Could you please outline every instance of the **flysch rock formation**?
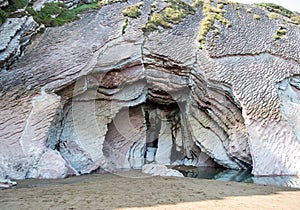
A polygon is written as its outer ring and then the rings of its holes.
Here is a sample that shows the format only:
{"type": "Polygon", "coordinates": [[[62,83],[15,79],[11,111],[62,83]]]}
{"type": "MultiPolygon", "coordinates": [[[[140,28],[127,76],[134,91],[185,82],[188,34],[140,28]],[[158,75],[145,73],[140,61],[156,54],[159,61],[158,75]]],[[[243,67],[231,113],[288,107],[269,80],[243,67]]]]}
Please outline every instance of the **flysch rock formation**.
{"type": "MultiPolygon", "coordinates": [[[[47,28],[43,35],[26,48],[24,55],[7,69],[0,71],[0,174],[4,177],[13,179],[36,178],[61,178],[73,174],[82,174],[103,171],[111,172],[125,168],[142,168],[144,164],[154,163],[164,165],[220,166],[232,169],[252,169],[252,174],[260,176],[267,175],[299,175],[300,171],[300,33],[299,26],[286,23],[287,34],[281,39],[275,41],[274,36],[279,28],[280,19],[269,19],[267,11],[259,7],[252,8],[253,14],[246,11],[248,6],[240,5],[239,14],[230,3],[224,5],[224,17],[230,21],[232,26],[228,27],[216,20],[213,25],[220,30],[219,36],[215,36],[211,29],[207,35],[206,43],[201,50],[197,39],[204,16],[201,6],[196,10],[195,14],[186,16],[181,22],[169,28],[160,28],[151,32],[143,30],[148,21],[153,1],[144,1],[141,7],[142,15],[137,18],[128,18],[128,24],[124,34],[124,18],[122,11],[129,5],[138,4],[137,0],[107,5],[96,11],[86,12],[80,20],[56,28],[47,28]],[[254,12],[260,15],[260,21],[252,17],[254,12]]],[[[9,39],[1,36],[1,42],[9,43],[9,39]]],[[[162,8],[168,4],[160,3],[162,8]]]]}
{"type": "Polygon", "coordinates": [[[0,67],[1,69],[9,67],[21,54],[25,47],[30,41],[31,37],[35,34],[38,27],[38,25],[31,16],[24,16],[19,18],[10,18],[1,26],[0,31],[0,67]]]}

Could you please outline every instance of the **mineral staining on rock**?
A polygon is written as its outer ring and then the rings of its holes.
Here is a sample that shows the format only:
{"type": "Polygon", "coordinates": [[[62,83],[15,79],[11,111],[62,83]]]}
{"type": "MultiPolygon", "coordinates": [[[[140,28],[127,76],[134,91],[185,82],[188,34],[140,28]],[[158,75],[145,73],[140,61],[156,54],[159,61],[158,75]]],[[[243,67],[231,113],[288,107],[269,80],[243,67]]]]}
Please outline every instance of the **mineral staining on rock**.
{"type": "MultiPolygon", "coordinates": [[[[15,179],[32,178],[55,178],[98,171],[114,171],[124,168],[141,168],[146,164],[209,166],[220,166],[236,169],[252,169],[253,175],[291,175],[300,174],[300,137],[299,133],[300,61],[300,30],[294,23],[286,23],[283,29],[281,25],[285,18],[279,13],[277,19],[269,18],[269,11],[253,6],[249,14],[247,6],[223,2],[209,2],[214,9],[208,7],[205,15],[200,1],[144,1],[142,5],[136,0],[127,2],[119,1],[113,4],[107,0],[100,10],[84,14],[80,20],[56,28],[47,28],[44,34],[27,47],[23,56],[11,66],[8,61],[9,70],[0,70],[0,152],[0,175],[15,179]],[[210,24],[210,28],[204,36],[203,50],[199,50],[198,36],[202,29],[202,23],[209,14],[215,18],[210,24]],[[273,36],[280,30],[282,37],[276,41],[273,36]],[[253,14],[260,15],[260,20],[253,19],[253,14]],[[226,26],[227,20],[231,27],[226,26]]],[[[8,49],[15,35],[23,30],[27,17],[17,19],[1,41],[2,52],[8,49]]]]}

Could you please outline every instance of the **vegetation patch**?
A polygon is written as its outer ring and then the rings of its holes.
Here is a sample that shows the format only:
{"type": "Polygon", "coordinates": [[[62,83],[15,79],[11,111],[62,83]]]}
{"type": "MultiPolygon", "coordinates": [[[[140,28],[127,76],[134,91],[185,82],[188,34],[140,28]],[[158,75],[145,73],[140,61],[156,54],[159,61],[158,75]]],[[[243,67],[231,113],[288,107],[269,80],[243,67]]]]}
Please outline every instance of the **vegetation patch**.
{"type": "Polygon", "coordinates": [[[218,8],[221,9],[225,8],[224,7],[224,4],[220,3],[222,4],[218,4],[218,8]]]}
{"type": "Polygon", "coordinates": [[[260,3],[255,5],[261,6],[268,10],[269,12],[273,12],[279,14],[280,14],[289,18],[293,15],[293,14],[294,13],[289,10],[279,5],[272,3],[260,3]]]}
{"type": "Polygon", "coordinates": [[[294,14],[293,14],[291,18],[291,19],[293,22],[295,24],[300,26],[300,15],[294,14]]]}
{"type": "Polygon", "coordinates": [[[195,13],[195,9],[190,5],[183,1],[179,0],[164,0],[167,4],[167,5],[159,14],[155,11],[152,12],[147,23],[143,29],[145,31],[151,31],[158,30],[159,27],[167,28],[171,28],[173,24],[177,24],[181,22],[187,15],[193,14],[195,13]]]}
{"type": "Polygon", "coordinates": [[[280,27],[277,31],[276,35],[274,36],[275,40],[279,39],[284,35],[287,33],[286,27],[284,25],[280,25],[280,27]]]}
{"type": "Polygon", "coordinates": [[[128,26],[128,18],[125,18],[124,21],[122,28],[122,35],[125,34],[127,26],[128,26]]]}
{"type": "Polygon", "coordinates": [[[194,0],[194,4],[193,2],[192,7],[196,9],[197,8],[201,6],[202,7],[204,3],[203,0],[194,0]]]}
{"type": "Polygon", "coordinates": [[[106,5],[110,5],[111,4],[120,2],[120,3],[128,1],[126,0],[100,0],[98,3],[99,6],[101,7],[106,5]]]}
{"type": "MultiPolygon", "coordinates": [[[[300,25],[300,16],[297,14],[279,5],[272,3],[261,3],[256,5],[261,6],[268,10],[268,11],[272,13],[279,14],[291,19],[293,24],[300,25]]],[[[273,17],[275,16],[273,15],[272,15],[273,17]]],[[[274,17],[273,19],[275,19],[274,17]]],[[[270,15],[269,16],[270,18],[270,15]]]]}
{"type": "Polygon", "coordinates": [[[1,9],[0,10],[0,26],[5,22],[8,16],[6,12],[1,9]]]}
{"type": "Polygon", "coordinates": [[[201,44],[205,44],[206,42],[206,36],[208,32],[212,29],[216,29],[218,30],[214,25],[215,20],[217,20],[228,27],[232,26],[231,25],[231,24],[224,16],[225,11],[217,7],[212,6],[210,0],[206,0],[204,1],[203,10],[204,17],[201,23],[201,29],[198,36],[198,40],[201,44]]]}
{"type": "Polygon", "coordinates": [[[73,9],[69,10],[66,8],[65,4],[61,3],[56,3],[50,2],[52,3],[46,3],[44,7],[39,11],[35,11],[32,7],[28,7],[27,10],[33,17],[36,22],[40,24],[44,24],[46,26],[50,27],[59,26],[72,21],[78,19],[78,14],[86,10],[93,9],[99,9],[99,7],[98,3],[88,4],[84,4],[80,6],[73,9]]]}
{"type": "Polygon", "coordinates": [[[232,6],[234,10],[238,10],[237,3],[236,2],[228,1],[228,3],[232,6]]]}
{"type": "Polygon", "coordinates": [[[44,7],[39,11],[35,11],[30,5],[29,0],[9,0],[9,6],[0,9],[0,25],[2,25],[8,17],[13,17],[22,15],[23,16],[22,12],[19,14],[16,13],[17,10],[25,8],[30,15],[32,15],[36,22],[40,24],[44,24],[44,25],[49,27],[54,26],[59,26],[72,21],[78,19],[78,14],[86,10],[93,9],[98,9],[103,6],[119,2],[124,2],[127,0],[100,0],[99,2],[95,2],[91,4],[84,4],[80,6],[70,10],[66,8],[65,4],[56,2],[46,3],[44,7]]]}
{"type": "Polygon", "coordinates": [[[153,12],[157,11],[157,6],[156,2],[155,2],[151,4],[151,13],[153,13],[153,12]]]}
{"type": "Polygon", "coordinates": [[[124,9],[123,11],[123,15],[131,18],[137,18],[142,14],[142,10],[141,12],[140,7],[144,4],[141,2],[137,3],[139,4],[129,6],[124,9]]]}
{"type": "Polygon", "coordinates": [[[253,16],[254,19],[258,20],[262,19],[261,18],[259,15],[255,14],[253,16]]]}
{"type": "Polygon", "coordinates": [[[14,13],[18,10],[27,7],[27,6],[29,2],[28,0],[10,0],[8,6],[1,8],[0,9],[0,26],[5,22],[7,18],[12,17],[14,17],[15,14],[14,13]]]}
{"type": "Polygon", "coordinates": [[[7,7],[6,6],[4,10],[8,13],[12,13],[18,10],[19,9],[21,9],[27,7],[27,6],[29,2],[28,0],[11,0],[10,2],[9,0],[9,5],[7,7]]]}
{"type": "Polygon", "coordinates": [[[276,19],[274,20],[278,19],[278,14],[273,12],[271,12],[267,15],[272,19],[276,19]]]}

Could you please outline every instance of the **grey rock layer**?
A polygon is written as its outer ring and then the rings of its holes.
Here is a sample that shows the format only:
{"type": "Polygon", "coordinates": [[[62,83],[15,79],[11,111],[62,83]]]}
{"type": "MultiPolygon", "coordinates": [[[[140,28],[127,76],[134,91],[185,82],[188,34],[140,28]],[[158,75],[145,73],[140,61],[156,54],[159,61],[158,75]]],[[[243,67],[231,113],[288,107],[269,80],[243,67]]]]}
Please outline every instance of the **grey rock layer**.
{"type": "MultiPolygon", "coordinates": [[[[147,22],[150,13],[152,0],[141,6],[142,14],[140,18],[130,19],[125,34],[121,34],[124,21],[122,12],[128,4],[120,3],[104,6],[101,10],[87,13],[79,20],[61,27],[48,28],[40,40],[35,40],[25,53],[9,70],[0,72],[0,170],[4,177],[17,179],[30,178],[53,178],[64,177],[68,174],[82,174],[106,170],[111,172],[124,168],[141,168],[146,164],[154,163],[168,165],[221,166],[234,169],[252,169],[253,175],[293,175],[300,174],[300,127],[298,119],[300,115],[300,90],[299,29],[291,25],[287,27],[287,37],[285,42],[274,41],[270,34],[275,33],[279,22],[267,18],[267,12],[257,9],[262,18],[258,21],[242,13],[250,28],[254,26],[259,28],[258,33],[242,24],[230,5],[225,6],[226,11],[225,15],[233,24],[232,28],[226,28],[216,21],[214,25],[220,29],[220,37],[215,37],[209,31],[205,50],[199,50],[197,39],[203,14],[200,8],[195,15],[188,15],[182,22],[170,29],[163,29],[145,34],[141,29],[147,22]]],[[[9,38],[2,39],[2,46],[9,42],[9,38]]],[[[133,5],[139,1],[129,1],[133,5]]]]}
{"type": "Polygon", "coordinates": [[[0,26],[0,69],[7,69],[13,62],[17,60],[22,53],[26,45],[28,45],[32,36],[35,34],[38,27],[38,25],[31,16],[29,17],[25,16],[20,18],[8,18],[5,23],[0,26]]]}

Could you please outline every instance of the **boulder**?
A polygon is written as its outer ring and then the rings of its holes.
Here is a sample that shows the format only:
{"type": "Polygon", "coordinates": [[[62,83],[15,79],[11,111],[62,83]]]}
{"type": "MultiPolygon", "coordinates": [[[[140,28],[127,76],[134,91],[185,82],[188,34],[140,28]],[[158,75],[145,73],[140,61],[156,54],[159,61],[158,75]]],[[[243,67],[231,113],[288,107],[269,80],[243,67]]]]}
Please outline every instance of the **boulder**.
{"type": "Polygon", "coordinates": [[[142,168],[142,172],[147,174],[151,174],[153,176],[171,176],[180,177],[184,177],[183,174],[176,170],[172,169],[168,169],[166,166],[158,164],[145,164],[142,168]]]}

